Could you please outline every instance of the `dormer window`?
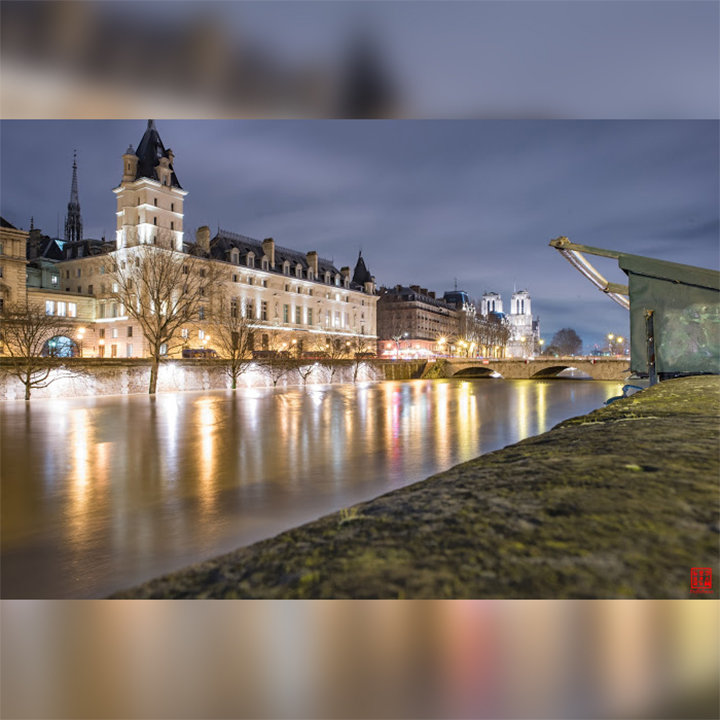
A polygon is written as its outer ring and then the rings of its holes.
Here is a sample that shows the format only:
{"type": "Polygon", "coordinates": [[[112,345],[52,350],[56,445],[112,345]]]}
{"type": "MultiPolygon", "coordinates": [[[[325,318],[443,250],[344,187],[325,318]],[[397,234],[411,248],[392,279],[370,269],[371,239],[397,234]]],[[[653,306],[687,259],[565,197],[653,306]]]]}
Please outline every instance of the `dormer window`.
{"type": "Polygon", "coordinates": [[[308,269],[307,274],[307,279],[311,281],[314,279],[314,274],[312,269],[308,269]]]}
{"type": "Polygon", "coordinates": [[[335,278],[335,284],[336,286],[340,286],[340,275],[336,275],[335,278]]]}
{"type": "Polygon", "coordinates": [[[350,282],[349,278],[347,276],[344,281],[344,286],[345,288],[349,288],[350,282]]]}
{"type": "Polygon", "coordinates": [[[262,262],[262,268],[265,272],[269,270],[269,258],[267,257],[263,257],[262,262]]]}
{"type": "Polygon", "coordinates": [[[301,278],[302,276],[302,267],[299,263],[296,267],[295,272],[297,278],[301,278]]]}
{"type": "Polygon", "coordinates": [[[254,268],[255,266],[255,257],[253,253],[249,252],[247,255],[246,261],[247,263],[247,267],[254,268]]]}
{"type": "Polygon", "coordinates": [[[326,272],[325,275],[325,282],[326,284],[330,284],[331,282],[331,276],[329,272],[326,272]]]}
{"type": "Polygon", "coordinates": [[[231,250],[231,262],[234,264],[239,264],[239,251],[236,247],[231,250]]]}
{"type": "Polygon", "coordinates": [[[290,263],[286,261],[283,265],[283,274],[288,275],[290,274],[290,263]]]}

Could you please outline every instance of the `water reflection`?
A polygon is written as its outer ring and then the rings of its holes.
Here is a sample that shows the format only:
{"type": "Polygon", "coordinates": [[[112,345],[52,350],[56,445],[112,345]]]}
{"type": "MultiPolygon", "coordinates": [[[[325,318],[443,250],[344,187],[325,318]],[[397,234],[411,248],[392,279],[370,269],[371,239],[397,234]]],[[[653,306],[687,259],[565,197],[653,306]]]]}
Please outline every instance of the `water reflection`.
{"type": "Polygon", "coordinates": [[[391,382],[375,384],[322,386],[284,390],[252,388],[237,390],[126,397],[56,399],[40,403],[6,403],[0,407],[0,466],[2,470],[2,593],[4,597],[95,597],[257,540],[332,511],[419,480],[448,467],[545,430],[566,417],[588,412],[619,391],[619,383],[469,380],[391,382]]]}

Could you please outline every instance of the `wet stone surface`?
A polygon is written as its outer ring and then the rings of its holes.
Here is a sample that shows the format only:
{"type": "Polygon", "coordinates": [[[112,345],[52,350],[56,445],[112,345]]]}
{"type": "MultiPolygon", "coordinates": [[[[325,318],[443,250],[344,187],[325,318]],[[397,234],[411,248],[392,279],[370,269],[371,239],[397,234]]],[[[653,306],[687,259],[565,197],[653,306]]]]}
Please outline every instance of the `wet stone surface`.
{"type": "Polygon", "coordinates": [[[720,441],[720,377],[696,377],[668,381],[582,417],[569,419],[547,432],[458,466],[420,482],[212,560],[157,579],[113,596],[125,598],[695,598],[718,598],[720,441]],[[715,585],[712,594],[694,595],[690,593],[690,572],[692,567],[710,567],[715,585]]]}

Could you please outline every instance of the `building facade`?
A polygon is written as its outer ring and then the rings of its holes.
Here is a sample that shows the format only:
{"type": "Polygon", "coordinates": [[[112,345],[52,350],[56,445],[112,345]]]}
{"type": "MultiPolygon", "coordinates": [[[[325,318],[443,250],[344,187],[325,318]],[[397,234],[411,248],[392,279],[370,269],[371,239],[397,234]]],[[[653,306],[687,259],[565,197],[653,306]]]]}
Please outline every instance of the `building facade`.
{"type": "Polygon", "coordinates": [[[508,324],[509,336],[505,350],[505,357],[514,358],[525,358],[532,357],[539,353],[539,318],[533,319],[531,307],[531,297],[527,290],[515,290],[511,298],[509,314],[503,313],[502,297],[498,294],[493,292],[484,294],[481,301],[482,316],[488,317],[494,314],[501,317],[508,324]]]}
{"type": "Polygon", "coordinates": [[[238,308],[253,321],[257,347],[275,349],[281,335],[286,345],[305,350],[316,349],[325,337],[365,347],[375,353],[377,340],[375,283],[360,255],[353,273],[349,267],[339,268],[313,251],[303,253],[277,245],[272,238],[259,240],[221,229],[212,238],[208,226],[198,229],[194,244],[186,240],[183,226],[186,191],[181,186],[175,171],[173,151],[165,148],[154,122],[150,120],[136,152],[131,145],[122,156],[123,172],[121,183],[114,191],[117,200],[115,242],[83,239],[62,244],[63,259],[57,263],[60,293],[92,300],[94,327],[83,347],[84,355],[102,357],[146,357],[150,352],[140,328],[117,299],[117,288],[111,279],[112,268],[134,262],[140,248],[152,248],[152,252],[163,253],[169,248],[193,259],[194,265],[207,266],[209,275],[216,279],[206,305],[201,302],[197,319],[181,328],[181,341],[176,348],[168,348],[168,355],[179,355],[184,348],[212,350],[211,317],[218,304],[238,308]]]}
{"type": "Polygon", "coordinates": [[[377,314],[379,345],[379,354],[386,357],[427,357],[440,354],[446,354],[452,339],[458,334],[459,310],[444,299],[437,298],[435,293],[417,285],[407,286],[398,285],[393,288],[381,288],[377,308],[377,314]]]}

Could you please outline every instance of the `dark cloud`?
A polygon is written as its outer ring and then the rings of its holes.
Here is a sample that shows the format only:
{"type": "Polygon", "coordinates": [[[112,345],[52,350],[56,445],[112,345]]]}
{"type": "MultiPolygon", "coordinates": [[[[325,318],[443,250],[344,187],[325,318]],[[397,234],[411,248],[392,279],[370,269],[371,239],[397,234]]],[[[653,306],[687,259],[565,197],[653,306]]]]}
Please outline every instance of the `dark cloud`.
{"type": "MultiPolygon", "coordinates": [[[[164,142],[176,152],[176,171],[186,191],[186,228],[189,232],[206,223],[261,238],[273,236],[278,243],[302,250],[316,249],[339,264],[353,264],[360,246],[380,284],[415,283],[441,292],[457,285],[476,297],[486,290],[501,292],[507,302],[514,285],[529,289],[545,336],[566,325],[575,327],[588,342],[596,342],[608,332],[627,332],[627,314],[598,292],[546,244],[552,238],[566,234],[572,241],[716,269],[720,266],[718,246],[718,121],[401,121],[349,122],[317,121],[157,121],[164,142]]],[[[87,235],[112,237],[115,225],[113,189],[121,178],[120,156],[130,142],[137,145],[144,130],[144,121],[77,121],[39,122],[5,121],[2,125],[2,214],[13,223],[27,228],[32,214],[36,224],[52,235],[62,223],[69,194],[73,148],[78,148],[80,197],[87,235]]],[[[615,263],[596,261],[609,280],[625,282],[615,263]]]]}

